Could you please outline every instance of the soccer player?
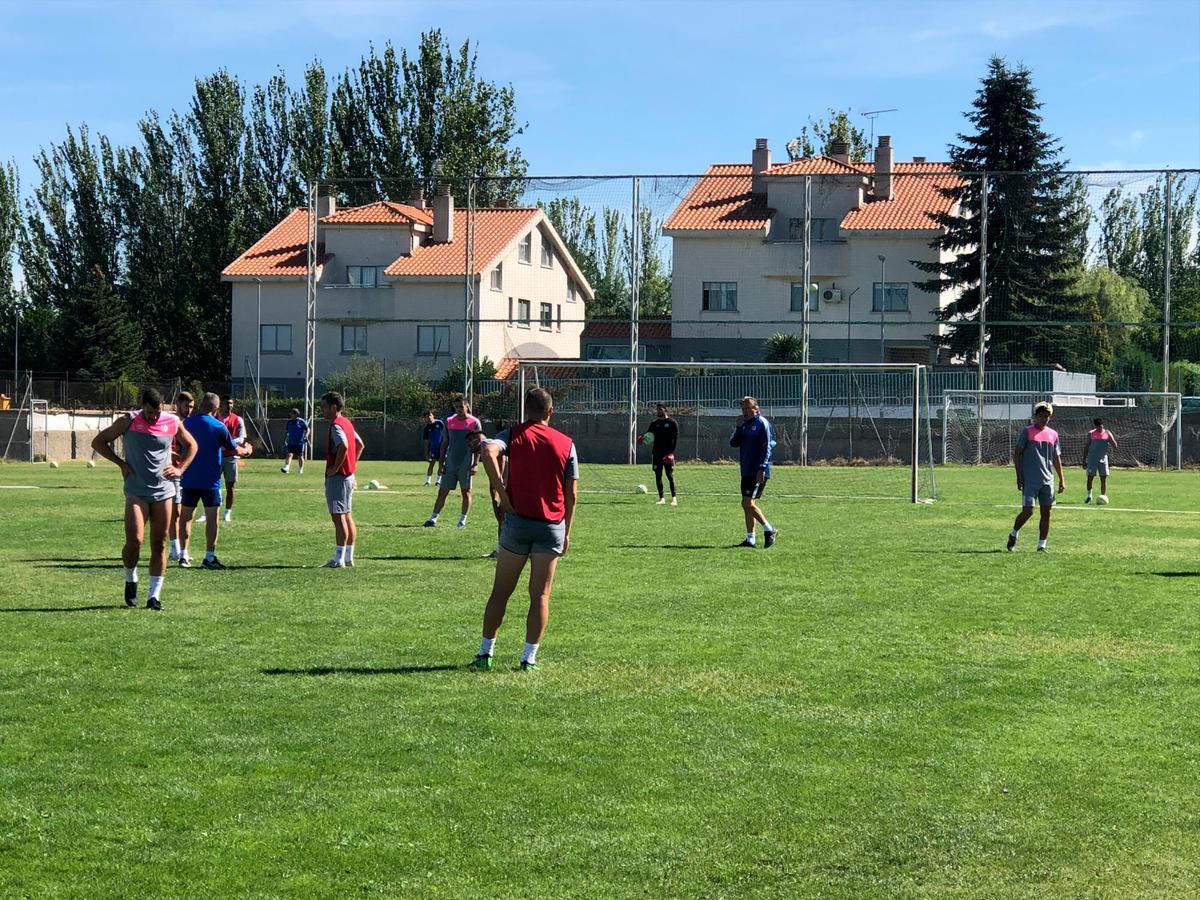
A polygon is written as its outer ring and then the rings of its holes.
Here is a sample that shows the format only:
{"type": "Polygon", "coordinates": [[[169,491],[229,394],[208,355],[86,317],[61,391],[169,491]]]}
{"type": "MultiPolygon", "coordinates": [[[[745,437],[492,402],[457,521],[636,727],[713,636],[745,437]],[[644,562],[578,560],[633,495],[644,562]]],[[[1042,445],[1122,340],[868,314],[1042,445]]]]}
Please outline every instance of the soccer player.
{"type": "MultiPolygon", "coordinates": [[[[182,486],[180,476],[172,479],[175,492],[168,528],[168,538],[171,542],[169,560],[174,563],[182,557],[182,551],[179,529],[180,514],[182,506],[182,486]]],[[[194,402],[194,396],[189,391],[182,391],[176,396],[175,407],[176,416],[181,423],[191,415],[194,402]]],[[[182,444],[177,431],[172,448],[172,462],[178,468],[183,456],[182,444]]]]}
{"type": "Polygon", "coordinates": [[[171,480],[187,471],[197,451],[196,443],[174,414],[162,412],[163,397],[156,389],[148,388],[141,393],[141,409],[122,416],[98,434],[92,443],[93,450],[119,467],[124,477],[125,508],[124,519],[125,540],[122,553],[125,578],[124,601],[127,607],[137,606],[137,566],[144,537],[146,520],[150,521],[151,538],[150,581],[147,609],[161,610],[161,591],[166,569],[166,537],[176,490],[171,480]],[[182,454],[177,465],[172,460],[172,446],[177,435],[182,454]],[[119,437],[123,437],[124,460],[118,457],[111,444],[119,437]]]}
{"type": "Polygon", "coordinates": [[[462,498],[461,515],[456,527],[465,528],[471,504],[471,494],[472,478],[476,472],[479,459],[478,454],[470,451],[466,441],[467,435],[476,430],[482,430],[480,421],[470,413],[470,405],[465,397],[459,396],[454,402],[456,412],[445,421],[448,436],[441,449],[440,486],[431,515],[424,523],[424,527],[435,527],[447,497],[456,487],[461,489],[462,498]]]}
{"type": "Polygon", "coordinates": [[[735,424],[730,439],[730,446],[739,447],[742,505],[746,529],[746,537],[739,547],[756,547],[755,522],[760,523],[763,528],[765,548],[771,548],[777,539],[778,531],[768,521],[756,502],[760,498],[771,475],[771,454],[775,443],[770,421],[760,414],[756,399],[750,395],[741,400],[742,416],[735,424]]]}
{"type": "Polygon", "coordinates": [[[497,493],[504,516],[500,542],[501,548],[490,596],[484,609],[482,643],[470,667],[477,670],[491,670],[496,638],[509,601],[527,561],[530,565],[530,606],[526,622],[525,644],[519,667],[526,672],[537,668],[536,655],[547,623],[553,578],[559,558],[567,554],[577,498],[578,461],[573,440],[547,424],[553,413],[552,396],[540,387],[528,391],[525,401],[526,421],[501,432],[483,446],[482,457],[492,490],[497,493]],[[508,457],[507,483],[501,469],[501,457],[508,457]]]}
{"type": "Polygon", "coordinates": [[[1105,427],[1103,419],[1097,417],[1094,421],[1094,429],[1088,432],[1088,447],[1085,462],[1087,477],[1087,493],[1085,504],[1093,502],[1093,484],[1095,476],[1099,473],[1101,485],[1099,499],[1099,504],[1107,504],[1108,500],[1106,487],[1109,470],[1109,448],[1115,449],[1119,446],[1115,435],[1105,427]]]}
{"type": "MultiPolygon", "coordinates": [[[[226,488],[224,520],[227,523],[231,522],[231,516],[235,493],[235,486],[238,479],[238,455],[230,455],[223,458],[223,468],[222,472],[226,488]]],[[[236,448],[247,445],[247,433],[244,419],[235,412],[234,405],[234,398],[230,396],[225,400],[226,414],[221,420],[228,430],[236,448]]]]}
{"type": "Polygon", "coordinates": [[[657,417],[647,426],[646,432],[652,434],[653,440],[651,446],[652,464],[658,495],[657,505],[664,505],[663,477],[664,471],[670,486],[671,498],[670,506],[677,506],[676,488],[673,476],[675,458],[674,454],[677,443],[679,431],[677,422],[669,417],[669,408],[664,404],[659,402],[656,406],[657,417]]]}
{"type": "Polygon", "coordinates": [[[1058,432],[1048,426],[1053,413],[1053,405],[1043,401],[1035,407],[1033,423],[1023,428],[1018,438],[1013,455],[1018,489],[1022,491],[1022,508],[1015,520],[1006,545],[1008,551],[1014,550],[1021,527],[1031,518],[1035,500],[1040,505],[1038,552],[1045,552],[1050,525],[1051,511],[1055,502],[1053,474],[1057,473],[1057,492],[1062,493],[1065,489],[1058,432]]]}
{"type": "Polygon", "coordinates": [[[206,551],[201,568],[221,571],[226,568],[215,555],[219,527],[218,513],[221,502],[221,476],[225,452],[235,458],[250,455],[253,448],[248,444],[236,445],[226,426],[216,418],[220,402],[218,394],[209,392],[202,395],[198,411],[185,420],[184,428],[195,438],[198,448],[195,458],[182,480],[183,505],[180,524],[181,552],[179,563],[182,567],[190,567],[191,563],[188,551],[193,513],[196,507],[201,505],[205,512],[206,551]]]}
{"type": "Polygon", "coordinates": [[[329,391],[321,397],[322,414],[330,423],[325,454],[325,489],[327,505],[335,529],[335,554],[324,566],[331,568],[354,567],[353,555],[357,532],[352,513],[352,501],[357,463],[364,446],[350,419],[343,414],[344,400],[338,392],[329,391]]]}
{"type": "MultiPolygon", "coordinates": [[[[428,461],[427,476],[424,484],[427,486],[431,484],[435,467],[439,464],[441,450],[446,428],[445,423],[436,418],[433,410],[427,410],[425,414],[425,423],[422,432],[423,455],[428,461]]],[[[440,486],[442,477],[439,472],[436,483],[440,486]]]]}
{"type": "Polygon", "coordinates": [[[286,455],[281,471],[288,475],[293,457],[297,458],[299,475],[303,475],[304,471],[305,453],[309,429],[309,424],[301,416],[299,409],[293,408],[290,412],[288,421],[286,425],[286,455]]]}

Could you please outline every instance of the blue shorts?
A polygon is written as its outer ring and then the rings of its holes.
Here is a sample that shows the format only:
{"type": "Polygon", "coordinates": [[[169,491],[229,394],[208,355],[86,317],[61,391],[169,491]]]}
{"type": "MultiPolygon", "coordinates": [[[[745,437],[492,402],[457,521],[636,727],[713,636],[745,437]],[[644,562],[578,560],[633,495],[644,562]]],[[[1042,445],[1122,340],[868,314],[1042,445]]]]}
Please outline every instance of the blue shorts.
{"type": "Polygon", "coordinates": [[[302,456],[304,452],[304,444],[289,444],[286,445],[286,454],[294,456],[302,456]]]}
{"type": "Polygon", "coordinates": [[[758,484],[757,479],[757,473],[748,476],[743,475],[741,479],[741,496],[745,498],[757,499],[761,497],[764,490],[769,479],[765,478],[762,484],[758,484]]]}
{"type": "Polygon", "coordinates": [[[182,492],[182,506],[193,508],[200,506],[206,508],[219,507],[221,503],[221,492],[219,488],[191,488],[183,487],[182,492]]]}
{"type": "Polygon", "coordinates": [[[1043,484],[1037,487],[1026,485],[1022,490],[1022,507],[1031,508],[1036,504],[1043,508],[1055,506],[1055,491],[1052,485],[1043,484]]]}
{"type": "Polygon", "coordinates": [[[552,523],[518,515],[514,513],[507,513],[504,518],[500,531],[499,541],[501,548],[523,557],[534,553],[550,554],[558,557],[563,553],[566,535],[565,522],[552,523]]]}

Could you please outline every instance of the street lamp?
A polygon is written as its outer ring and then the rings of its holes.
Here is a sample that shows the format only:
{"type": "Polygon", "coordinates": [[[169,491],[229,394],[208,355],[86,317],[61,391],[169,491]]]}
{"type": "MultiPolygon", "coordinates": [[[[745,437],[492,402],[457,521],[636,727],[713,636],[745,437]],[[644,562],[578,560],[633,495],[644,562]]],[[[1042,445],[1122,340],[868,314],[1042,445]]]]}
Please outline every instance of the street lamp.
{"type": "Polygon", "coordinates": [[[880,362],[885,362],[885,319],[884,314],[886,306],[886,256],[881,254],[877,256],[881,266],[881,271],[880,294],[879,300],[880,306],[880,362]]]}
{"type": "Polygon", "coordinates": [[[261,316],[261,292],[262,278],[254,277],[257,285],[257,318],[256,341],[256,364],[254,380],[256,395],[256,414],[261,420],[262,416],[261,391],[260,387],[262,378],[261,369],[261,352],[262,338],[261,329],[262,325],[261,316]]]}

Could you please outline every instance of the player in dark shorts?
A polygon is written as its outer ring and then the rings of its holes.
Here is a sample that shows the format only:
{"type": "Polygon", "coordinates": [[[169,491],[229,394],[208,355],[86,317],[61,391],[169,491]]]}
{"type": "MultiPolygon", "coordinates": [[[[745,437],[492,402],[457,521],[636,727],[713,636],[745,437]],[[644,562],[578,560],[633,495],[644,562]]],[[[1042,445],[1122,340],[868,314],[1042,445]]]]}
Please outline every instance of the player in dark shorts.
{"type": "Polygon", "coordinates": [[[176,489],[173,481],[188,469],[197,451],[196,442],[182,426],[177,416],[162,411],[163,399],[157,390],[149,388],[141,393],[142,407],[121,417],[98,434],[92,443],[93,450],[119,467],[124,477],[125,510],[124,521],[125,539],[122,555],[125,577],[124,603],[131,608],[137,606],[137,566],[144,537],[146,521],[150,522],[151,539],[150,582],[147,609],[161,610],[161,591],[166,569],[166,537],[176,489]],[[119,437],[123,439],[124,460],[117,456],[111,444],[119,437]],[[172,448],[178,436],[181,455],[177,464],[172,461],[172,448]]]}
{"type": "Polygon", "coordinates": [[[220,402],[218,395],[208,392],[201,397],[198,411],[185,421],[184,426],[195,439],[198,449],[194,462],[182,479],[183,499],[180,527],[182,554],[180,561],[181,567],[191,567],[188,552],[193,514],[197,505],[204,510],[206,550],[201,568],[220,571],[226,568],[215,555],[219,531],[218,513],[221,502],[221,477],[225,454],[235,458],[252,453],[251,444],[235,445],[227,428],[216,416],[220,402]]]}
{"type": "MultiPolygon", "coordinates": [[[[657,417],[647,426],[646,430],[652,437],[651,450],[652,464],[658,495],[657,506],[666,504],[663,486],[663,475],[666,474],[671,492],[670,506],[677,506],[676,486],[673,475],[679,430],[677,422],[670,417],[668,407],[662,403],[656,404],[657,417]]],[[[644,434],[638,439],[644,442],[644,434]]]]}
{"type": "Polygon", "coordinates": [[[305,452],[308,438],[309,424],[301,416],[299,409],[293,408],[290,412],[288,421],[286,425],[286,438],[285,457],[281,472],[288,475],[293,457],[298,461],[298,468],[299,474],[304,475],[305,452]]]}
{"type": "Polygon", "coordinates": [[[730,445],[739,448],[742,505],[746,529],[746,537],[739,547],[756,547],[755,522],[763,526],[765,548],[771,548],[775,542],[778,532],[769,522],[757,504],[771,475],[771,454],[775,443],[769,420],[760,414],[756,399],[749,395],[741,400],[742,415],[735,425],[730,438],[730,445]]]}
{"type": "MultiPolygon", "coordinates": [[[[182,506],[182,490],[181,477],[173,479],[175,489],[175,496],[168,528],[168,538],[170,542],[169,560],[176,563],[183,554],[180,531],[180,514],[182,506]]],[[[191,415],[194,403],[194,396],[189,391],[181,391],[177,396],[175,402],[175,412],[181,423],[191,415]]],[[[172,450],[172,460],[177,468],[182,458],[182,446],[177,433],[172,450]]]]}
{"type": "MultiPolygon", "coordinates": [[[[422,431],[423,456],[428,460],[427,476],[424,483],[428,487],[432,482],[434,470],[438,466],[441,456],[442,445],[445,437],[446,429],[445,423],[437,418],[432,410],[427,410],[424,416],[425,422],[422,431]]],[[[440,487],[441,479],[440,472],[437,477],[436,484],[440,487]]]]}
{"type": "Polygon", "coordinates": [[[578,461],[573,440],[547,425],[553,412],[551,395],[536,387],[525,396],[526,421],[502,431],[483,445],[482,457],[492,489],[496,492],[505,515],[500,537],[501,548],[491,592],[484,613],[481,647],[469,667],[478,670],[491,670],[495,642],[509,600],[528,561],[530,568],[529,592],[530,606],[526,621],[526,637],[519,667],[526,672],[537,668],[536,655],[548,619],[551,590],[558,560],[567,554],[576,505],[578,461]],[[508,456],[507,480],[501,470],[501,457],[508,456]]]}

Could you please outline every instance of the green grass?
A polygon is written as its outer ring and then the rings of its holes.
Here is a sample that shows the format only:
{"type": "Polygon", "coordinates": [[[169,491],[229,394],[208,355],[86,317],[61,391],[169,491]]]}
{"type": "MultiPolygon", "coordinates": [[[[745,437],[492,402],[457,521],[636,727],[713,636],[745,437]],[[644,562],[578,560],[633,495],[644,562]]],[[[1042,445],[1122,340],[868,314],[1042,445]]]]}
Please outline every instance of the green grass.
{"type": "MultiPolygon", "coordinates": [[[[743,536],[732,468],[680,467],[681,506],[661,508],[633,492],[583,495],[570,556],[561,563],[538,673],[516,672],[526,601],[514,597],[493,673],[468,673],[492,572],[490,511],[478,508],[465,532],[454,530],[454,503],[436,531],[419,528],[432,500],[415,463],[364,464],[363,479],[380,478],[392,491],[357,494],[358,568],[319,570],[333,546],[316,467],[302,479],[257,460],[246,469],[232,525],[221,532],[226,573],[170,570],[161,614],[121,606],[119,481],[113,468],[0,466],[0,485],[35,484],[38,490],[0,489],[0,896],[560,897],[1179,896],[1200,891],[1200,691],[1196,589],[1200,578],[1200,496],[1195,473],[1115,472],[1111,507],[1058,509],[1047,555],[1034,554],[1035,520],[1012,555],[1001,552],[1017,498],[1008,470],[939,470],[940,503],[807,499],[806,495],[904,484],[887,470],[778,470],[763,505],[783,536],[772,551],[731,549],[743,536]]],[[[585,484],[652,483],[648,467],[634,472],[585,468],[585,484]]],[[[1082,500],[1083,474],[1071,471],[1069,502],[1082,500]]]]}

